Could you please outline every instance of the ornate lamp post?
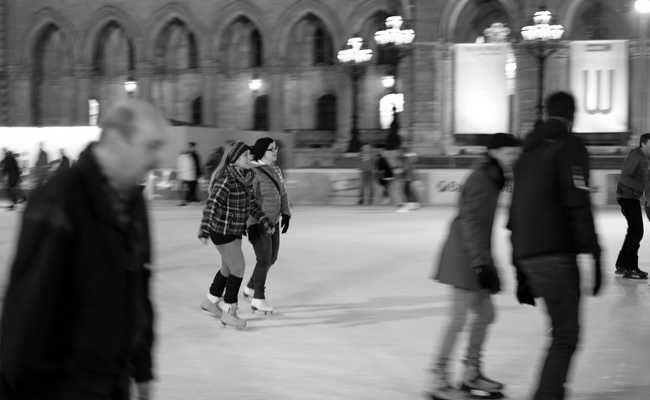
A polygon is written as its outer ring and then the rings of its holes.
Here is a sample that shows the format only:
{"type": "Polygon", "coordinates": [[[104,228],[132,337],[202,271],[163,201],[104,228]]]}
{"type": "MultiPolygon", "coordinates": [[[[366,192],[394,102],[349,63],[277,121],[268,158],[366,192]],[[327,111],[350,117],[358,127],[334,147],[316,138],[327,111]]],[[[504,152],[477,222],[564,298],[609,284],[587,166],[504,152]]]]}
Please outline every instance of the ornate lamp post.
{"type": "Polygon", "coordinates": [[[547,58],[555,52],[561,46],[559,40],[564,33],[564,29],[562,25],[550,25],[552,14],[543,7],[533,15],[534,25],[524,26],[521,31],[525,47],[538,61],[538,88],[537,115],[536,124],[542,121],[543,115],[543,103],[544,87],[545,65],[547,58]]]}
{"type": "MultiPolygon", "coordinates": [[[[399,66],[401,59],[405,57],[410,51],[415,37],[415,33],[413,29],[401,29],[404,19],[400,16],[391,16],[386,19],[385,25],[387,29],[383,30],[377,31],[374,36],[376,43],[380,46],[384,46],[390,56],[391,66],[391,72],[394,82],[391,86],[392,93],[397,93],[399,66]]],[[[398,135],[397,130],[399,129],[398,115],[394,111],[393,116],[396,122],[391,130],[390,135],[398,135]]],[[[392,138],[388,141],[394,144],[401,143],[401,139],[397,138],[392,138]]],[[[409,138],[410,143],[413,138],[409,138]]]]}
{"type": "Polygon", "coordinates": [[[350,134],[350,139],[347,152],[359,152],[361,147],[359,136],[358,121],[358,82],[363,72],[363,65],[370,61],[372,54],[372,49],[362,49],[363,41],[362,37],[353,37],[348,40],[347,45],[351,47],[339,51],[337,57],[339,61],[342,65],[346,66],[350,74],[352,82],[352,122],[350,134]]]}
{"type": "Polygon", "coordinates": [[[641,95],[641,99],[642,109],[641,113],[640,129],[642,133],[645,133],[647,129],[647,111],[647,92],[646,94],[647,83],[647,16],[650,12],[650,0],[636,0],[634,4],[635,9],[640,15],[640,51],[642,64],[641,73],[641,82],[642,86],[641,95]]]}

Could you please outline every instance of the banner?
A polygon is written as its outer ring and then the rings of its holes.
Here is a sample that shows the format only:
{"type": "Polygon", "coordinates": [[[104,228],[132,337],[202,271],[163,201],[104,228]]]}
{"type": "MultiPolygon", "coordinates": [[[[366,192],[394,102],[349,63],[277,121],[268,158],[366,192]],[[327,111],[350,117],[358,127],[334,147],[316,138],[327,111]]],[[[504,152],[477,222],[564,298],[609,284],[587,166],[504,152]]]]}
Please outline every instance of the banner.
{"type": "Polygon", "coordinates": [[[506,73],[506,65],[509,43],[494,43],[492,44],[458,44],[454,46],[455,54],[454,76],[455,80],[454,91],[454,133],[459,134],[492,134],[498,132],[508,132],[509,110],[508,91],[506,73]]]}
{"type": "Polygon", "coordinates": [[[570,85],[577,102],[576,116],[573,130],[580,133],[599,132],[628,132],[629,84],[629,67],[628,42],[624,40],[610,40],[608,41],[572,41],[570,49],[570,85]]]}

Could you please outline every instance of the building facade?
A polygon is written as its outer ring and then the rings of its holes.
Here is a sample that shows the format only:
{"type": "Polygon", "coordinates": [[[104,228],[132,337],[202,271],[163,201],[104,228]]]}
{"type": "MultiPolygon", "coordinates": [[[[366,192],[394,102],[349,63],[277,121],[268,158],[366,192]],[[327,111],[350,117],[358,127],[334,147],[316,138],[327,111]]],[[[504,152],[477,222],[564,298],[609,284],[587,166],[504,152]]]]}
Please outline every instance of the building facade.
{"type": "MultiPolygon", "coordinates": [[[[472,144],[472,136],[457,136],[455,121],[455,45],[475,42],[493,22],[501,22],[511,29],[510,39],[517,68],[510,104],[509,131],[524,135],[534,122],[537,93],[537,62],[521,45],[520,27],[531,24],[533,13],[539,8],[538,0],[191,0],[106,1],[0,0],[0,124],[16,126],[33,125],[88,125],[91,104],[104,105],[126,95],[123,82],[134,79],[138,84],[137,96],[153,101],[173,120],[202,125],[249,130],[293,131],[297,137],[330,137],[334,148],[344,148],[351,127],[351,82],[346,69],[337,63],[336,51],[344,48],[349,37],[359,34],[375,53],[359,81],[359,129],[369,135],[382,132],[380,104],[389,91],[380,82],[390,70],[373,38],[389,15],[400,14],[416,35],[414,45],[400,63],[397,87],[404,95],[404,110],[400,115],[400,133],[422,152],[443,154],[457,144],[472,144]],[[253,79],[259,79],[257,87],[249,85],[253,79]]],[[[618,144],[647,127],[648,99],[644,85],[632,84],[648,74],[647,51],[641,51],[641,18],[633,8],[633,0],[547,0],[545,4],[565,30],[564,41],[625,39],[629,50],[629,113],[626,129],[606,135],[595,143],[618,144]]],[[[569,88],[570,49],[568,45],[551,56],[546,67],[545,91],[569,88]]]]}

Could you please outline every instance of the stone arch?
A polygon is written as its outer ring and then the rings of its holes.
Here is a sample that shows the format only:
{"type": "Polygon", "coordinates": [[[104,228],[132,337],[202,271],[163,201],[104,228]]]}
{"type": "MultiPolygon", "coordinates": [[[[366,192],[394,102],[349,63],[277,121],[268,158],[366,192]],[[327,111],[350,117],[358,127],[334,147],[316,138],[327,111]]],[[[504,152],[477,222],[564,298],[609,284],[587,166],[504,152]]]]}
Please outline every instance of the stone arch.
{"type": "MultiPolygon", "coordinates": [[[[460,17],[467,6],[471,4],[471,0],[458,0],[456,1],[448,2],[442,13],[439,26],[439,37],[448,42],[454,41],[455,33],[459,24],[460,17]]],[[[519,31],[522,12],[520,2],[513,0],[495,0],[502,6],[509,21],[505,21],[513,33],[519,31]]]]}
{"type": "Polygon", "coordinates": [[[194,69],[198,68],[199,60],[199,54],[196,34],[189,28],[185,22],[175,17],[173,17],[165,23],[152,44],[153,48],[153,53],[150,59],[154,64],[156,69],[168,70],[171,65],[171,70],[175,70],[178,66],[178,63],[182,65],[181,69],[194,69]],[[168,63],[170,54],[168,53],[169,47],[179,43],[182,45],[180,53],[172,51],[175,56],[183,55],[184,60],[175,59],[172,63],[168,63]],[[186,51],[186,55],[181,53],[186,51]]]}
{"type": "Polygon", "coordinates": [[[207,30],[190,9],[186,6],[177,2],[172,2],[158,9],[153,15],[147,25],[146,36],[143,53],[146,54],[146,58],[150,60],[155,60],[156,44],[160,36],[171,22],[175,20],[181,21],[194,36],[196,41],[199,61],[204,55],[209,54],[209,43],[207,30]]]}
{"type": "Polygon", "coordinates": [[[632,37],[633,33],[631,32],[630,25],[624,16],[626,10],[628,9],[627,4],[615,4],[605,1],[595,1],[576,0],[566,2],[558,13],[561,17],[559,22],[564,26],[565,30],[564,38],[574,40],[593,39],[588,37],[585,30],[595,27],[604,31],[595,32],[595,39],[622,39],[632,37]],[[605,19],[599,24],[588,24],[591,26],[587,26],[579,20],[587,13],[595,14],[588,17],[589,22],[595,22],[598,18],[605,19]]]}
{"type": "Polygon", "coordinates": [[[54,25],[60,32],[64,41],[66,50],[66,57],[64,61],[64,72],[71,73],[75,61],[74,44],[74,40],[76,32],[70,21],[57,11],[50,8],[44,8],[37,12],[33,17],[37,22],[23,35],[26,39],[27,46],[24,47],[22,58],[22,65],[32,68],[35,64],[35,50],[41,40],[44,33],[54,25]]]}
{"type": "Polygon", "coordinates": [[[290,39],[290,35],[295,25],[310,14],[322,21],[333,41],[334,49],[341,48],[347,38],[343,38],[344,29],[341,22],[331,8],[324,5],[322,1],[310,0],[298,0],[283,13],[278,19],[282,21],[286,21],[280,28],[276,30],[272,43],[276,44],[272,50],[272,55],[282,59],[286,59],[287,49],[290,39]]]}
{"type": "Polygon", "coordinates": [[[325,65],[334,65],[336,58],[336,54],[335,40],[333,35],[322,19],[311,13],[306,13],[302,18],[295,22],[289,31],[289,39],[287,42],[287,47],[285,60],[289,65],[294,66],[325,65]],[[289,52],[288,47],[292,47],[293,51],[289,52]]]}
{"type": "Polygon", "coordinates": [[[260,31],[259,26],[253,21],[245,15],[239,15],[228,24],[222,32],[220,36],[220,47],[218,50],[218,56],[223,70],[227,70],[258,67],[264,64],[264,59],[265,45],[263,35],[260,31]]]}
{"type": "Polygon", "coordinates": [[[248,0],[234,0],[216,12],[213,34],[209,34],[213,39],[209,53],[213,59],[219,60],[220,55],[220,51],[222,47],[225,33],[232,23],[242,17],[249,19],[260,33],[265,54],[264,59],[268,57],[269,48],[268,43],[271,36],[269,33],[269,28],[263,17],[264,13],[260,8],[248,0]]]}
{"type": "Polygon", "coordinates": [[[95,13],[88,23],[83,35],[84,41],[80,52],[83,62],[88,65],[92,65],[99,36],[108,24],[115,23],[122,27],[126,35],[130,40],[134,49],[135,63],[143,59],[141,52],[142,46],[142,37],[141,32],[136,23],[128,14],[119,8],[112,6],[104,6],[95,13]]]}

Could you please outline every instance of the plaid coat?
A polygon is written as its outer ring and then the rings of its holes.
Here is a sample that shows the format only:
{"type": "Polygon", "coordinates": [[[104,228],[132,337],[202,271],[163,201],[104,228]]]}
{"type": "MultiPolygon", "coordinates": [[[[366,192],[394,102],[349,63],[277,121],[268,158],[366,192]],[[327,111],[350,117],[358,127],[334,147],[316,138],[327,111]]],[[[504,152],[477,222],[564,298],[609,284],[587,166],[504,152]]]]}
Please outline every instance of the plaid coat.
{"type": "Polygon", "coordinates": [[[222,235],[241,235],[245,232],[247,219],[249,215],[263,222],[269,223],[267,218],[256,200],[252,184],[248,185],[244,184],[227,172],[221,177],[213,182],[203,213],[199,234],[200,238],[209,237],[212,232],[222,235]]]}

